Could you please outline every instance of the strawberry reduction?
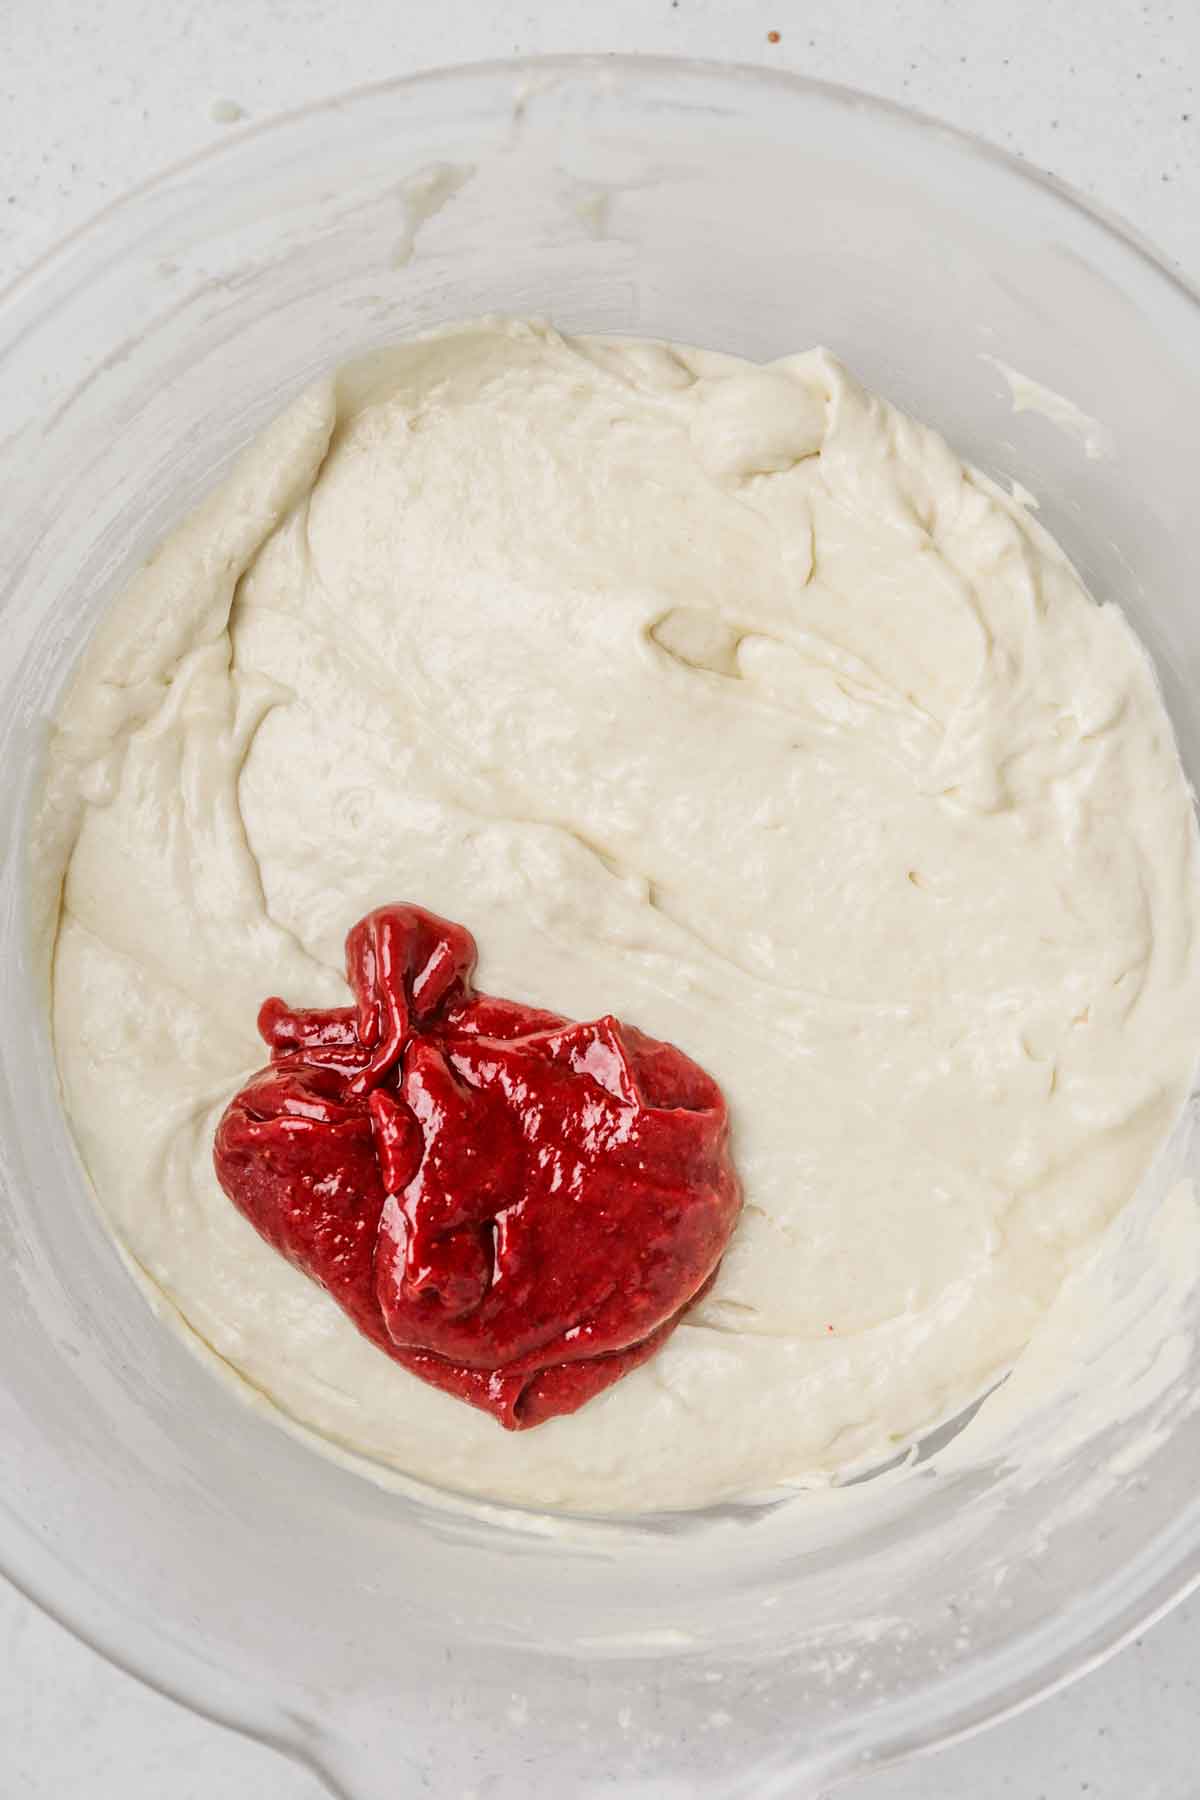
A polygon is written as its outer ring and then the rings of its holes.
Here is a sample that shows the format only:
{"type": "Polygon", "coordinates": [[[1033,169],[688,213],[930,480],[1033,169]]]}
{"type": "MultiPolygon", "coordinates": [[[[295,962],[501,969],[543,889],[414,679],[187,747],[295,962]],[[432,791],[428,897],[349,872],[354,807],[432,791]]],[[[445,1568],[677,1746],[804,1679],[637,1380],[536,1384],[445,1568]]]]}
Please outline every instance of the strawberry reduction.
{"type": "Polygon", "coordinates": [[[472,990],[476,945],[468,930],[412,905],[389,905],[366,916],[347,935],[345,964],[356,1005],[332,1010],[293,1010],[276,998],[265,1001],[257,1021],[272,1058],[230,1102],[215,1133],[214,1162],[222,1189],[270,1244],[328,1291],[367,1338],[413,1373],[518,1431],[576,1409],[655,1353],[712,1279],[737,1220],[742,1197],[729,1153],[727,1108],[716,1082],[680,1051],[608,1016],[584,1023],[472,990]]]}

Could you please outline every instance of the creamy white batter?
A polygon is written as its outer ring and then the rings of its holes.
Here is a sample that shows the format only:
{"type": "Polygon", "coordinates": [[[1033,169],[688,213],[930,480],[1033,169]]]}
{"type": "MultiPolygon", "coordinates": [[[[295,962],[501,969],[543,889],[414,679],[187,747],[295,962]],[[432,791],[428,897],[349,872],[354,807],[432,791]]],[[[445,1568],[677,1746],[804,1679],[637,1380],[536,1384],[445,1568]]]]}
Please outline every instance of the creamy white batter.
{"type": "Polygon", "coordinates": [[[477,1495],[550,1506],[633,1511],[695,1505],[878,1459],[975,1396],[1019,1355],[1075,1263],[1133,1192],[1182,1105],[1200,1042],[1200,901],[1192,804],[1149,662],[1118,611],[1094,605],[1060,551],[1022,508],[964,466],[939,437],[868,394],[823,351],[757,368],[724,356],[486,322],[406,345],[310,391],[248,452],[226,485],[167,543],[102,626],[62,711],[34,850],[66,865],[54,963],[54,1024],[66,1106],[103,1210],[122,1243],[201,1339],[295,1420],[394,1469],[477,1495]],[[404,898],[466,923],[480,940],[479,986],[582,1018],[613,1011],[704,1063],[728,1095],[747,1206],[715,1288],[660,1355],[576,1414],[517,1436],[410,1376],[364,1340],[326,1294],[268,1248],[217,1187],[211,1133],[228,1098],[265,1056],[253,1020],[268,992],[298,1004],[343,1004],[342,938],[369,907],[404,898]]]}

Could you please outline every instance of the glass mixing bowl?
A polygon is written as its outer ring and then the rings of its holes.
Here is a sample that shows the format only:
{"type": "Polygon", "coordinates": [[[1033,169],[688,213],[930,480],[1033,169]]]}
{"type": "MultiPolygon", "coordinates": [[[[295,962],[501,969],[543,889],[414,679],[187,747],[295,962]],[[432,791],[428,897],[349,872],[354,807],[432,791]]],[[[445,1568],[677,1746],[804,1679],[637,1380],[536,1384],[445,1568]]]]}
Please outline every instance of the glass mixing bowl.
{"type": "MultiPolygon", "coordinates": [[[[98,610],[242,445],[317,370],[417,328],[486,311],[545,314],[567,329],[659,335],[764,358],[823,341],[997,478],[1020,478],[1100,599],[1119,598],[1156,658],[1187,766],[1200,771],[1200,622],[1192,592],[1200,404],[1198,300],[1133,237],[1030,169],[960,134],[858,95],[757,70],[602,57],[451,70],[364,90],[263,127],[152,182],[64,244],[0,303],[2,882],[0,886],[0,1564],[26,1592],[114,1660],[187,1703],[302,1757],[354,1800],[410,1795],[782,1796],[814,1792],[865,1766],[960,1734],[1083,1670],[1200,1576],[1199,1305],[1185,1293],[1161,1342],[1122,1333],[1008,1432],[925,1444],[918,1461],[846,1493],[625,1525],[445,1506],[427,1493],[396,1493],[320,1456],[214,1377],[148,1309],[93,1211],[59,1109],[22,845],[46,719],[98,610]],[[1067,396],[1104,430],[1014,410],[997,361],[1067,396]],[[1094,1406],[1115,1356],[1139,1375],[1117,1419],[1094,1406]]],[[[1140,1266],[1134,1244],[1107,1291],[1117,1320],[1140,1266]]],[[[1172,1149],[1173,1170],[1195,1161],[1186,1129],[1172,1149]]]]}

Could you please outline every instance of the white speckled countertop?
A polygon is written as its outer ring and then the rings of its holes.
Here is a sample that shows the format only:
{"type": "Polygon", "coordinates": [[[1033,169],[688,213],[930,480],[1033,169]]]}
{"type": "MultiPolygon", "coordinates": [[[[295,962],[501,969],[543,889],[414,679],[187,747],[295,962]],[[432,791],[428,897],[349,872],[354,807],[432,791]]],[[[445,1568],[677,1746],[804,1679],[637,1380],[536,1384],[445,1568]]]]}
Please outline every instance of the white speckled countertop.
{"type": "MultiPolygon", "coordinates": [[[[585,0],[440,0],[436,6],[369,0],[112,0],[88,9],[73,0],[12,0],[0,9],[0,104],[5,122],[0,169],[0,284],[17,274],[65,232],[133,184],[241,124],[366,81],[440,63],[569,49],[665,52],[771,63],[881,93],[970,128],[1052,170],[1138,225],[1192,280],[1200,281],[1200,9],[1195,0],[967,0],[608,0],[602,7],[585,0]]],[[[109,1667],[0,1582],[0,1797],[4,1800],[115,1800],[168,1794],[171,1800],[318,1800],[318,1784],[274,1755],[197,1719],[109,1667]]],[[[1196,1800],[1200,1792],[1200,1599],[1195,1597],[1097,1672],[1019,1718],[931,1759],[877,1775],[843,1792],[851,1800],[1196,1800]]]]}

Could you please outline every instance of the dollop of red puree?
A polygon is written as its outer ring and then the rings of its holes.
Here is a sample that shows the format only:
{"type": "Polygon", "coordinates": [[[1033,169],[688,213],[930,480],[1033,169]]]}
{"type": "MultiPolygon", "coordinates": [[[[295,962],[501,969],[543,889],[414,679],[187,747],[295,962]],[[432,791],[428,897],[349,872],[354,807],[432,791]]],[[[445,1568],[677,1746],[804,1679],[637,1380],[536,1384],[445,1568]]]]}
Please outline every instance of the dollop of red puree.
{"type": "Polygon", "coordinates": [[[333,1010],[295,1010],[268,998],[257,1021],[272,1058],[230,1102],[215,1133],[214,1162],[222,1188],[268,1243],[325,1288],[373,1343],[419,1377],[519,1430],[575,1410],[654,1354],[711,1281],[735,1224],[742,1199],[729,1151],[727,1110],[717,1083],[682,1052],[608,1016],[584,1024],[472,990],[477,946],[467,930],[413,905],[391,905],[367,915],[347,935],[345,965],[357,1005],[333,1010]]]}

